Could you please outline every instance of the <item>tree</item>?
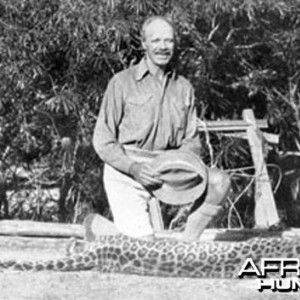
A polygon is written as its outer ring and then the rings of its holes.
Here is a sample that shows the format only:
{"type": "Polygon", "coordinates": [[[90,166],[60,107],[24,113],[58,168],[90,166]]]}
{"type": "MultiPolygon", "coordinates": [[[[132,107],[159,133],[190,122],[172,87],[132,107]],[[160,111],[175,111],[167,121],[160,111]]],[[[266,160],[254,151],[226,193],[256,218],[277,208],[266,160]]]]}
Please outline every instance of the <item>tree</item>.
{"type": "MultiPolygon", "coordinates": [[[[60,189],[59,212],[60,221],[78,221],[78,214],[82,215],[93,206],[103,214],[109,214],[101,181],[102,171],[101,162],[92,149],[91,138],[95,121],[107,83],[114,73],[138,61],[142,56],[139,29],[145,17],[158,14],[165,15],[173,19],[178,30],[178,50],[177,61],[178,71],[191,80],[196,90],[199,117],[208,119],[240,118],[243,108],[253,108],[257,117],[268,118],[271,129],[280,134],[280,151],[299,151],[300,124],[299,119],[299,2],[295,0],[274,0],[260,1],[256,0],[230,1],[223,0],[195,1],[161,0],[157,1],[137,0],[71,0],[67,1],[55,0],[0,0],[0,7],[0,117],[0,140],[1,170],[5,189],[15,191],[25,187],[33,189],[56,186],[60,189]],[[16,175],[16,166],[22,166],[29,170],[44,166],[38,177],[33,171],[24,179],[16,175]]],[[[251,158],[244,141],[226,139],[212,135],[211,140],[215,154],[215,164],[224,169],[251,166],[251,158]]],[[[252,194],[250,189],[239,212],[252,210],[249,199],[252,194]]],[[[241,192],[248,179],[234,180],[235,192],[241,192]]],[[[251,225],[249,215],[242,215],[243,223],[251,225]]],[[[203,157],[209,163],[208,150],[204,147],[203,157]]],[[[44,218],[43,213],[24,217],[44,218]]],[[[52,213],[45,219],[56,220],[52,213]]]]}

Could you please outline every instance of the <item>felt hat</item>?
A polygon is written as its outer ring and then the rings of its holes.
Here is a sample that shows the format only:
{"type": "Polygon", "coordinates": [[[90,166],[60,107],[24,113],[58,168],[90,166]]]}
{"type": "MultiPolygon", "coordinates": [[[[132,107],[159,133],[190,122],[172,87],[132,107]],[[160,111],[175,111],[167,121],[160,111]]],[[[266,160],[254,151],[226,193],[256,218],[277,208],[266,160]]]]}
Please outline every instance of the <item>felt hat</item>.
{"type": "Polygon", "coordinates": [[[177,205],[181,205],[191,203],[200,197],[205,191],[207,184],[207,169],[202,160],[194,154],[189,152],[185,152],[178,150],[174,150],[170,151],[166,151],[155,158],[151,163],[151,165],[155,171],[159,173],[159,178],[164,182],[159,188],[152,190],[153,195],[159,200],[168,204],[177,205]]]}

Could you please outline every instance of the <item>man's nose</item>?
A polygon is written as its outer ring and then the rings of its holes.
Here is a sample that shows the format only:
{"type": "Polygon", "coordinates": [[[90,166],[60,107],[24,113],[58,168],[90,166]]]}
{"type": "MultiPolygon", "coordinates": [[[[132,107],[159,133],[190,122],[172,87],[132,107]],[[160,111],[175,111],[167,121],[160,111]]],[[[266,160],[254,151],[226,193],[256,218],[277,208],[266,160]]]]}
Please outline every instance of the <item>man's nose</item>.
{"type": "Polygon", "coordinates": [[[167,43],[167,42],[162,40],[159,45],[160,47],[160,48],[164,49],[168,48],[167,43]]]}

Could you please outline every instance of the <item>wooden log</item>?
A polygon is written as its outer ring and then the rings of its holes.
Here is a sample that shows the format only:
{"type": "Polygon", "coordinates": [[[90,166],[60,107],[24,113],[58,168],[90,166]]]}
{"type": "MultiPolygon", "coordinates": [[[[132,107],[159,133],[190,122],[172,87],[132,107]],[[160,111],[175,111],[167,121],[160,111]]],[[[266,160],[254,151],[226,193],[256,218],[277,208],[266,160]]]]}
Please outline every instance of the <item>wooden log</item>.
{"type": "Polygon", "coordinates": [[[250,148],[255,169],[255,174],[256,178],[255,183],[255,227],[260,228],[267,228],[279,222],[279,218],[274,198],[273,193],[264,158],[263,149],[263,142],[261,133],[258,128],[256,122],[252,109],[247,109],[249,110],[244,110],[243,114],[244,120],[248,122],[250,126],[247,129],[248,140],[250,145],[250,148]]]}
{"type": "MultiPolygon", "coordinates": [[[[237,241],[244,241],[256,237],[266,238],[275,237],[291,237],[296,239],[300,239],[300,229],[296,228],[292,228],[280,231],[271,231],[267,229],[260,228],[254,229],[213,229],[205,229],[200,238],[200,241],[206,242],[211,241],[222,241],[226,242],[237,241]]],[[[170,238],[181,239],[181,233],[179,232],[166,231],[162,231],[155,234],[161,238],[170,238]]]]}
{"type": "MultiPolygon", "coordinates": [[[[67,224],[55,223],[50,228],[48,223],[21,221],[10,221],[9,223],[5,222],[5,234],[9,232],[13,234],[13,235],[0,235],[0,255],[1,259],[37,260],[48,259],[55,259],[64,256],[70,244],[70,237],[74,237],[73,230],[65,231],[66,225],[67,224]],[[43,237],[40,236],[41,231],[31,230],[37,227],[41,228],[44,224],[48,231],[42,231],[47,236],[43,237]],[[55,237],[57,232],[70,233],[69,237],[55,237]],[[17,234],[30,234],[30,236],[17,236],[17,234]],[[25,229],[21,232],[17,229],[21,227],[25,229]],[[38,234],[38,236],[34,236],[34,234],[38,234]],[[13,231],[17,228],[16,232],[13,231]]],[[[256,237],[262,237],[266,238],[273,237],[289,237],[295,239],[300,239],[300,229],[293,228],[283,231],[272,231],[261,229],[205,229],[200,238],[200,242],[219,241],[225,242],[240,241],[246,241],[251,238],[256,237]]],[[[180,239],[182,233],[171,231],[162,231],[157,233],[158,238],[169,238],[180,239]]],[[[76,230],[81,229],[77,232],[83,232],[83,225],[76,225],[76,230]]],[[[78,238],[82,239],[83,235],[78,238]]]]}
{"type": "Polygon", "coordinates": [[[48,252],[56,252],[65,251],[66,247],[70,241],[70,237],[68,238],[41,237],[14,236],[0,236],[0,251],[15,251],[19,250],[24,251],[29,251],[33,249],[37,251],[48,252]]]}
{"type": "Polygon", "coordinates": [[[0,235],[18,236],[53,237],[61,238],[64,237],[73,237],[82,238],[84,234],[84,230],[82,225],[76,224],[51,223],[32,221],[6,220],[2,220],[0,223],[0,235]]]}
{"type": "MultiPolygon", "coordinates": [[[[67,241],[72,237],[83,239],[83,226],[78,224],[48,223],[33,221],[10,220],[10,221],[2,220],[4,221],[0,221],[0,248],[12,248],[22,244],[24,248],[29,248],[32,241],[37,244],[39,249],[45,249],[49,247],[56,247],[59,242],[65,243],[67,241]],[[61,233],[59,237],[57,233],[61,233]],[[19,231],[21,227],[23,230],[19,231]]],[[[211,229],[205,229],[203,234],[200,239],[203,240],[238,240],[245,239],[256,236],[291,236],[300,237],[300,228],[292,228],[281,231],[271,231],[264,229],[211,229]]],[[[159,237],[173,237],[178,238],[182,234],[179,232],[165,230],[157,232],[159,237]]],[[[109,231],[108,234],[112,234],[109,231]]]]}
{"type": "MultiPolygon", "coordinates": [[[[278,144],[279,142],[279,136],[278,134],[274,134],[263,132],[262,134],[264,138],[266,141],[267,142],[271,144],[278,144]]],[[[221,135],[224,136],[237,138],[244,139],[248,139],[247,132],[243,132],[241,131],[239,132],[222,132],[221,135]]]]}
{"type": "MultiPolygon", "coordinates": [[[[33,250],[37,252],[50,253],[65,253],[66,248],[70,242],[70,238],[39,237],[15,236],[0,236],[0,253],[12,251],[29,251],[33,250]]],[[[300,228],[292,228],[282,231],[272,231],[261,229],[205,229],[199,241],[240,241],[247,240],[254,237],[289,237],[297,239],[300,239],[300,228]]],[[[163,231],[158,233],[159,238],[180,238],[180,233],[178,232],[163,231]]]]}
{"type": "MultiPolygon", "coordinates": [[[[199,118],[198,123],[198,127],[197,129],[199,133],[207,131],[214,132],[219,132],[221,135],[234,137],[237,138],[242,138],[244,139],[248,137],[246,132],[250,125],[247,121],[243,120],[230,120],[208,121],[201,121],[199,118]]],[[[279,143],[279,135],[265,132],[262,133],[268,143],[277,144],[279,143]]],[[[267,120],[261,119],[256,121],[256,125],[259,129],[263,130],[268,128],[267,120]]]]}
{"type": "MultiPolygon", "coordinates": [[[[199,119],[198,122],[198,132],[202,132],[207,130],[210,131],[220,131],[218,132],[227,131],[246,131],[247,129],[250,125],[246,120],[227,120],[207,121],[203,121],[199,119]]],[[[261,119],[257,120],[256,121],[256,126],[261,129],[267,129],[268,127],[267,120],[261,119]]]]}

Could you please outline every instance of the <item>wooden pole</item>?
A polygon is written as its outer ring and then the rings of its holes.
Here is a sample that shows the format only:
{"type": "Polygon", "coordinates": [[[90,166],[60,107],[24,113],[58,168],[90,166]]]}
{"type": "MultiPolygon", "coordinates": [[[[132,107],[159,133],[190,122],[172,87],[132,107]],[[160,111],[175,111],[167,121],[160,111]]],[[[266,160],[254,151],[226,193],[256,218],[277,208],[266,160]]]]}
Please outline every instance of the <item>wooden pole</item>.
{"type": "Polygon", "coordinates": [[[263,137],[257,126],[253,111],[251,109],[247,109],[243,111],[243,116],[244,120],[248,122],[250,126],[247,129],[247,134],[253,161],[255,169],[255,178],[256,176],[255,185],[255,228],[267,228],[279,222],[279,218],[268,174],[264,158],[263,147],[263,137]]]}
{"type": "MultiPolygon", "coordinates": [[[[197,128],[198,132],[209,130],[207,131],[221,131],[219,132],[226,131],[236,131],[234,132],[244,131],[248,128],[249,124],[247,121],[243,120],[219,120],[215,121],[207,120],[204,122],[199,119],[198,122],[198,126],[197,128]]],[[[256,121],[257,127],[261,129],[267,129],[268,127],[267,120],[261,119],[257,120],[256,121]]]]}
{"type": "Polygon", "coordinates": [[[148,201],[150,214],[152,224],[155,231],[160,231],[164,230],[164,225],[159,201],[155,198],[153,196],[149,202],[148,201]]]}
{"type": "Polygon", "coordinates": [[[68,237],[66,238],[72,237],[83,238],[84,234],[84,229],[82,225],[76,224],[51,223],[33,221],[29,221],[23,220],[25,221],[9,220],[0,220],[0,235],[15,236],[25,236],[46,237],[61,238],[68,237]]]}
{"type": "MultiPolygon", "coordinates": [[[[8,251],[13,249],[26,250],[31,248],[35,248],[40,251],[47,251],[51,249],[63,249],[70,242],[70,238],[74,236],[74,228],[77,233],[75,238],[83,239],[83,225],[74,225],[59,223],[52,223],[50,227],[47,223],[32,221],[10,220],[12,221],[0,221],[0,254],[2,250],[8,251]],[[33,228],[39,228],[44,230],[44,234],[42,236],[40,231],[38,231],[33,228]],[[63,233],[63,236],[57,237],[58,232],[63,233]],[[23,228],[22,233],[18,228],[23,228]],[[66,228],[72,229],[66,231],[66,228]]],[[[200,240],[207,241],[217,240],[222,241],[235,241],[246,240],[253,237],[291,237],[296,239],[300,239],[300,228],[293,228],[283,231],[271,231],[264,229],[209,229],[205,229],[203,235],[201,235],[200,240]]],[[[180,238],[182,232],[178,232],[165,230],[161,232],[157,232],[157,236],[161,238],[180,238]]],[[[112,234],[108,231],[108,235],[112,234]]]]}

